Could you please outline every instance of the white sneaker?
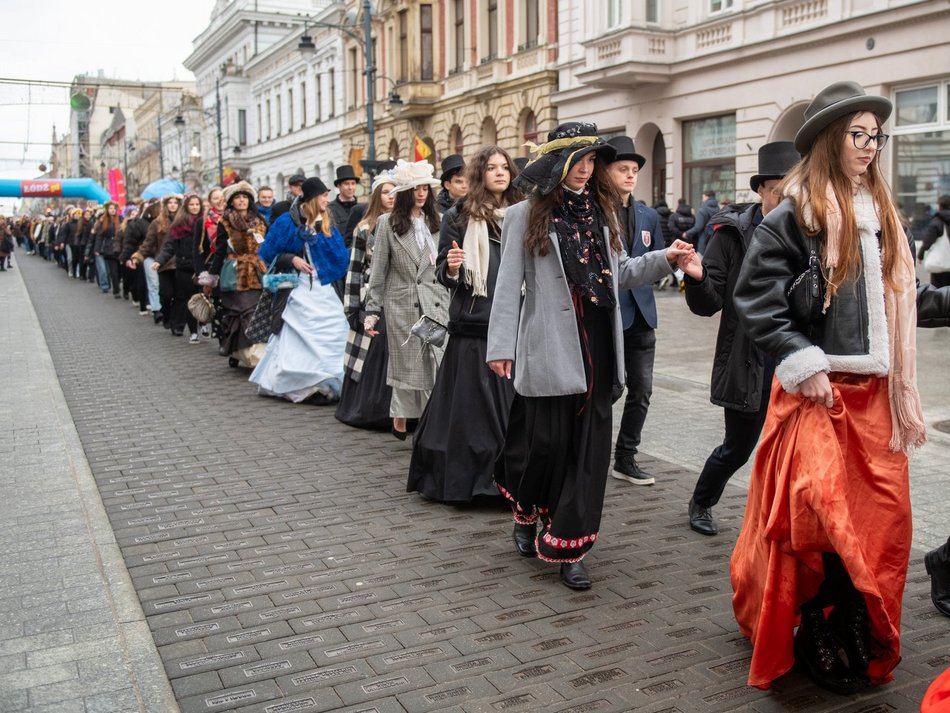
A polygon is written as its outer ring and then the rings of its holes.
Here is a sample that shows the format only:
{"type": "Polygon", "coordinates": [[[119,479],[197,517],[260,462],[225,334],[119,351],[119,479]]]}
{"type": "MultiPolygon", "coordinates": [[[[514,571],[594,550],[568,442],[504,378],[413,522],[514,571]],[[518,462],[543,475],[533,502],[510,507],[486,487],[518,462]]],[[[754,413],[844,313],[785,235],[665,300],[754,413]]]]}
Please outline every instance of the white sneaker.
{"type": "Polygon", "coordinates": [[[189,341],[190,344],[198,344],[200,340],[198,334],[193,332],[190,336],[189,341]]]}
{"type": "Polygon", "coordinates": [[[211,336],[211,329],[210,325],[202,325],[199,329],[200,336],[209,337],[211,336]]]}

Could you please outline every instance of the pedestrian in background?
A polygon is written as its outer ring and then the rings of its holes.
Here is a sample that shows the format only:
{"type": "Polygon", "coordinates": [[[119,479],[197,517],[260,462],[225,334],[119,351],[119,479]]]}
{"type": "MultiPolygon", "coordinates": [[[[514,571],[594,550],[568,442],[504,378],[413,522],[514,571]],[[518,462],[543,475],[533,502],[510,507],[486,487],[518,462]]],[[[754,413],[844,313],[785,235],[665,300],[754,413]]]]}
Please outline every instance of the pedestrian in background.
{"type": "Polygon", "coordinates": [[[696,212],[694,225],[682,234],[682,239],[692,243],[700,254],[704,253],[709,239],[713,231],[712,217],[720,210],[719,203],[716,199],[715,191],[711,189],[705,189],[702,195],[702,204],[696,212]]]}
{"type": "MultiPolygon", "coordinates": [[[[941,195],[938,200],[938,210],[929,222],[923,232],[922,242],[917,255],[918,260],[923,261],[928,251],[941,236],[950,236],[950,195],[941,195]]],[[[930,281],[934,286],[941,287],[950,285],[950,271],[946,272],[934,272],[930,274],[930,281]]]]}
{"type": "Polygon", "coordinates": [[[104,293],[108,293],[110,286],[115,299],[121,299],[119,279],[119,267],[118,256],[121,249],[117,244],[120,239],[120,219],[118,213],[118,204],[110,201],[105,204],[102,216],[97,222],[93,230],[93,251],[100,290],[104,293]]]}
{"type": "Polygon", "coordinates": [[[173,288],[169,310],[172,336],[182,336],[186,324],[189,330],[189,343],[195,344],[199,343],[199,338],[197,321],[188,309],[188,300],[199,291],[195,277],[196,255],[205,228],[203,202],[197,194],[189,193],[184,197],[182,209],[176,213],[168,232],[168,238],[151,266],[153,271],[160,271],[163,265],[170,261],[174,261],[173,288]]]}
{"type": "Polygon", "coordinates": [[[150,303],[155,323],[161,322],[166,329],[171,329],[171,308],[174,297],[175,283],[174,276],[175,262],[174,258],[165,261],[156,272],[152,267],[155,259],[162,251],[171,225],[180,208],[181,198],[178,194],[169,194],[162,198],[161,202],[152,206],[150,212],[155,216],[149,224],[145,239],[131,258],[137,264],[141,264],[147,275],[153,276],[150,288],[150,303]],[[154,277],[157,273],[158,279],[157,290],[155,290],[154,277]]]}

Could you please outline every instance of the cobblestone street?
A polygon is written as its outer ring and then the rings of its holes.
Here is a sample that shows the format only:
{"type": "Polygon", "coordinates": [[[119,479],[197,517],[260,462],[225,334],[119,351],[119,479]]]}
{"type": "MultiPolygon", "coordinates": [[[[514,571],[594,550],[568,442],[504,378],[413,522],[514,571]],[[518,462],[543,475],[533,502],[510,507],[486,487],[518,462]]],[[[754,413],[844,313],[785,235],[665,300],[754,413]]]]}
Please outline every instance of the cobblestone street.
{"type": "MultiPolygon", "coordinates": [[[[38,446],[26,436],[44,416],[20,411],[17,391],[42,378],[63,394],[92,475],[117,545],[105,567],[126,568],[154,642],[134,638],[130,658],[160,661],[182,712],[238,711],[246,713],[493,711],[609,712],[824,711],[915,712],[929,682],[950,665],[950,622],[934,610],[921,555],[915,548],[904,598],[903,656],[892,684],[849,699],[825,693],[793,671],[767,692],[745,686],[751,648],[736,630],[727,568],[745,503],[743,488],[730,486],[716,510],[723,534],[707,539],[688,530],[685,509],[698,467],[719,435],[721,412],[708,404],[708,367],[688,366],[686,354],[712,351],[712,321],[680,318],[674,340],[689,347],[676,354],[662,341],[657,356],[657,383],[641,464],[658,478],[653,488],[635,488],[610,479],[600,541],[587,559],[595,586],[588,592],[572,592],[560,584],[555,567],[514,554],[510,517],[502,503],[453,508],[404,493],[410,448],[387,435],[350,429],[335,420],[332,408],[292,404],[257,396],[244,371],[230,368],[209,339],[190,347],[129,306],[35,258],[22,257],[0,282],[5,304],[27,288],[35,312],[5,310],[3,363],[44,359],[13,343],[15,325],[39,320],[59,383],[50,371],[13,369],[0,396],[0,412],[14,416],[3,433],[2,538],[5,547],[42,548],[33,512],[16,505],[10,496],[32,480],[36,498],[45,498],[43,460],[22,457],[38,446]]],[[[96,707],[70,686],[49,697],[49,682],[31,683],[30,672],[44,649],[62,646],[55,638],[25,640],[30,623],[46,632],[80,625],[68,621],[41,627],[53,614],[22,585],[33,560],[23,554],[4,563],[0,583],[0,711],[42,710],[163,711],[157,698],[128,696],[96,707]]],[[[922,532],[917,548],[934,544],[941,516],[929,489],[922,532]]],[[[687,311],[677,297],[661,295],[661,331],[687,311]]],[[[923,453],[922,477],[936,489],[945,471],[923,453]]],[[[111,661],[108,641],[80,656],[111,661]]],[[[79,679],[82,666],[61,675],[79,679]]],[[[64,552],[56,566],[70,567],[64,552]]]]}

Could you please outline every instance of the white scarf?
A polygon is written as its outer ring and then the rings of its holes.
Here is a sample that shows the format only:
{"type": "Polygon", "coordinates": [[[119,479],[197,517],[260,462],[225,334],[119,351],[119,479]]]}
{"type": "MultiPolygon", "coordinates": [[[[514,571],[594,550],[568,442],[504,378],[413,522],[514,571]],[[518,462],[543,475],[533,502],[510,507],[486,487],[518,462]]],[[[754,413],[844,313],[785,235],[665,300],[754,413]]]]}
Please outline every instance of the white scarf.
{"type": "MultiPolygon", "coordinates": [[[[487,223],[482,220],[469,219],[463,239],[464,261],[464,283],[472,289],[474,296],[487,297],[487,278],[490,260],[489,236],[487,223]]],[[[493,211],[496,224],[500,226],[505,214],[505,208],[498,208],[493,211]]]]}
{"type": "Polygon", "coordinates": [[[424,214],[412,219],[413,228],[416,241],[421,253],[433,260],[435,256],[435,248],[432,239],[432,235],[429,229],[424,214]]]}

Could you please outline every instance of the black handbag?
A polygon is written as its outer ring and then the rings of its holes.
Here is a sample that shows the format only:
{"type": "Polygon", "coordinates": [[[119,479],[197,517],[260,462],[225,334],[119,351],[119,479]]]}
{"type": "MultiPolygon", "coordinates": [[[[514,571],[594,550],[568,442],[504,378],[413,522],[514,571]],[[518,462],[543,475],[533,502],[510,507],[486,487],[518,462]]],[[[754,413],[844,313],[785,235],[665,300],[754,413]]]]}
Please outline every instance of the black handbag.
{"type": "Polygon", "coordinates": [[[812,325],[824,317],[824,306],[826,291],[826,284],[816,248],[811,248],[808,263],[806,270],[796,277],[787,290],[788,304],[793,317],[800,325],[812,325]]]}

